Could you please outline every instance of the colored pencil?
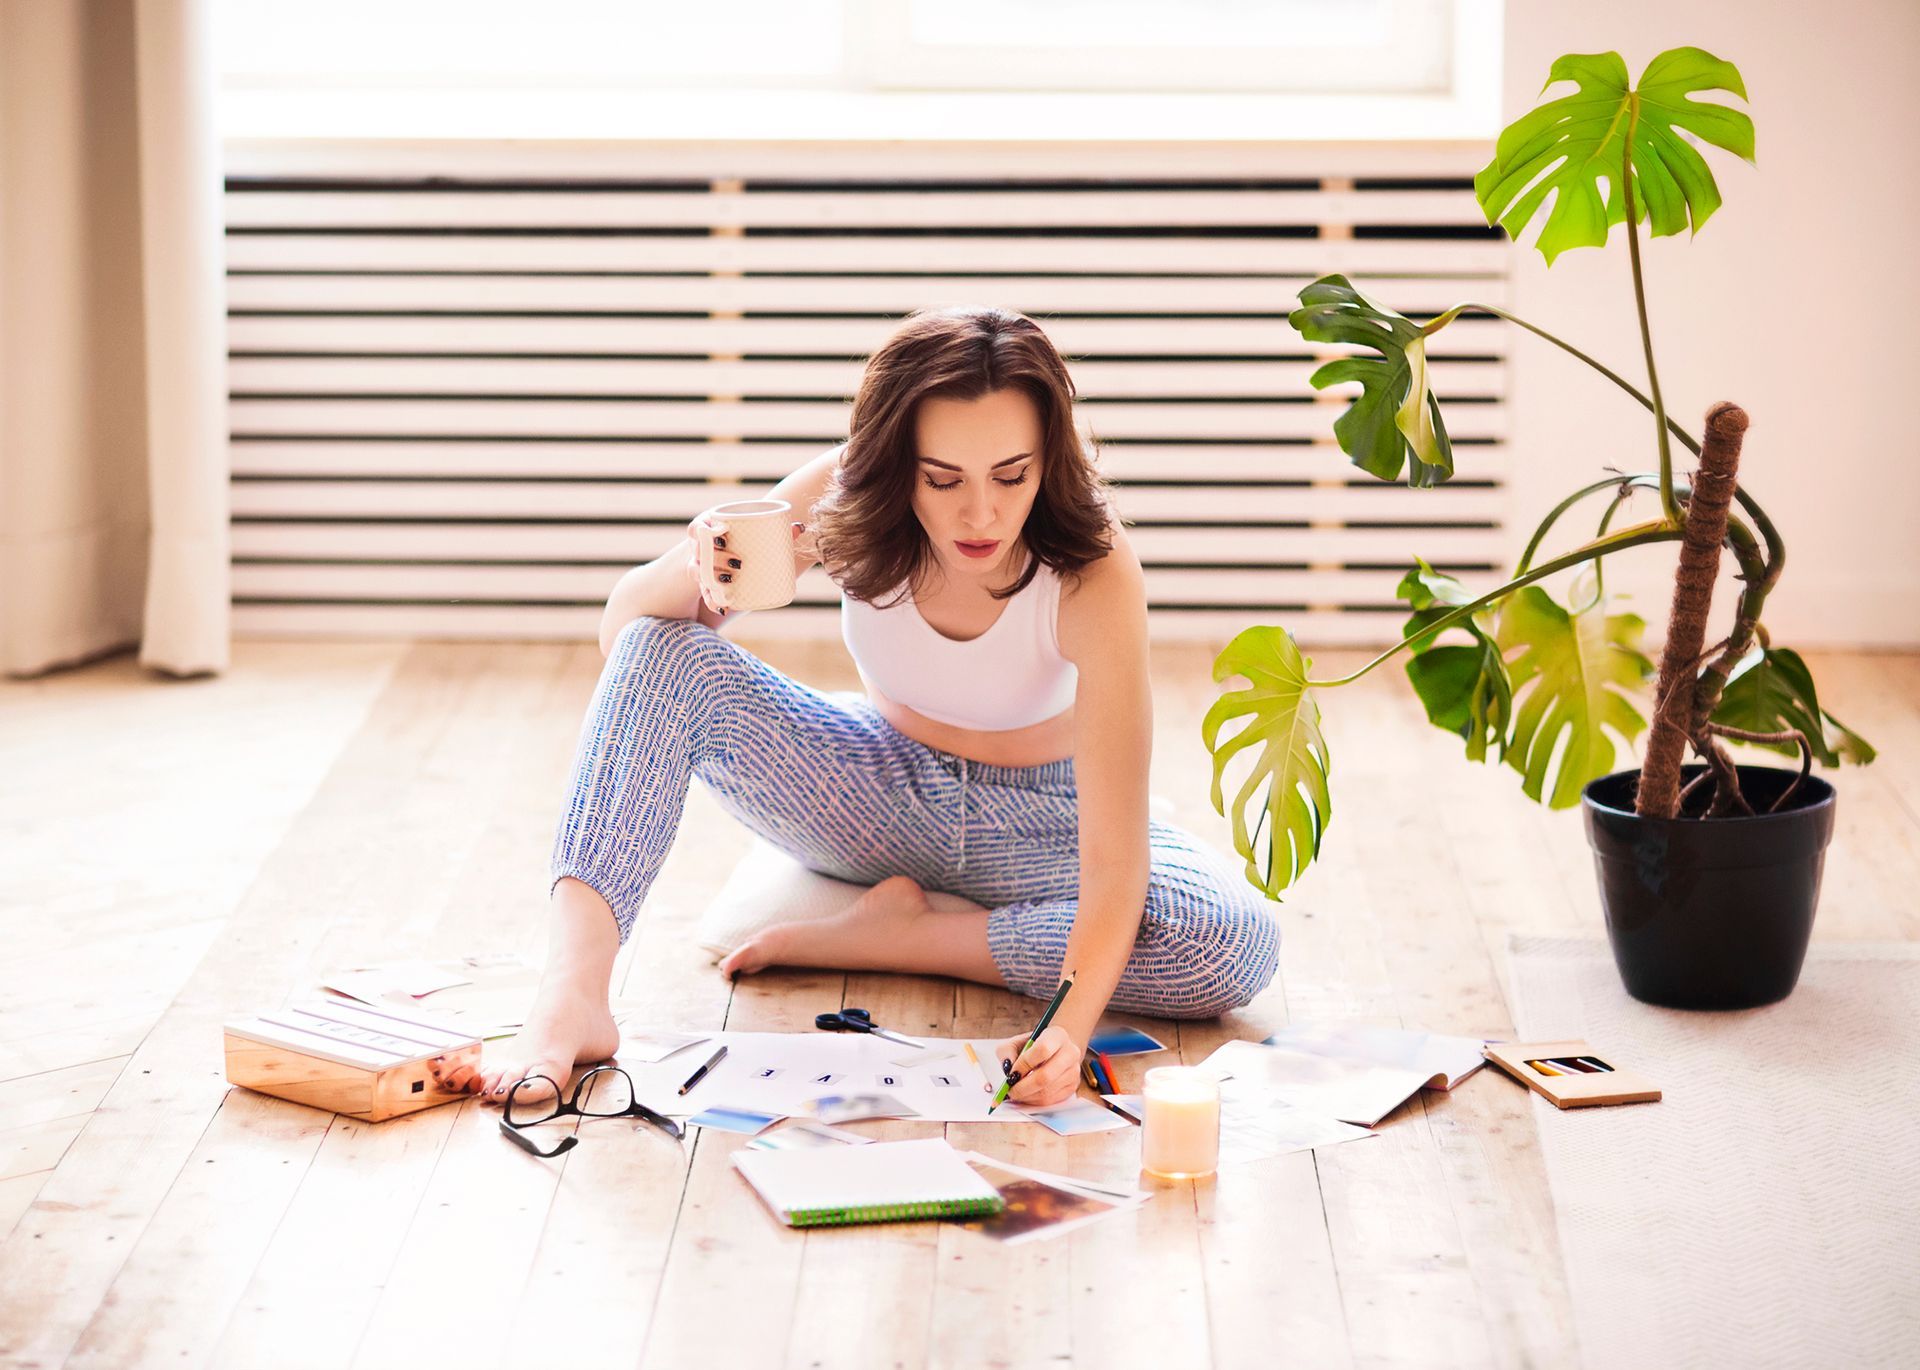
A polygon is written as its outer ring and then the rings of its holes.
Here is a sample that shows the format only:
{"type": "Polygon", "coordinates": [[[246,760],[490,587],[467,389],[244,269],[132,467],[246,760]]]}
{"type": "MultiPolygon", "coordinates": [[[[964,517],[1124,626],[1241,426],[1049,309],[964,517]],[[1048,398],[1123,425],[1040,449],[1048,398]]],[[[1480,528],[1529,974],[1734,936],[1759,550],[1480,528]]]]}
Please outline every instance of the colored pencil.
{"type": "Polygon", "coordinates": [[[965,1054],[981,1073],[983,1080],[983,1088],[985,1092],[991,1093],[994,1087],[993,1081],[984,1064],[979,1058],[970,1042],[964,1042],[963,1047],[965,1054]]]}

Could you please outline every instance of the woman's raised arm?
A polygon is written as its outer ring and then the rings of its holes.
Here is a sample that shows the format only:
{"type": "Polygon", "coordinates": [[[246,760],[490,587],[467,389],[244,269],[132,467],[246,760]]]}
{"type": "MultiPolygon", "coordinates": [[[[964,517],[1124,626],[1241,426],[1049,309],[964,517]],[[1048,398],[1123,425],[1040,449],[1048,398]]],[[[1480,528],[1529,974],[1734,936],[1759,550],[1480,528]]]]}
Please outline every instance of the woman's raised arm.
{"type": "MultiPolygon", "coordinates": [[[[703,535],[698,518],[689,522],[686,536],[653,560],[634,567],[622,576],[609,597],[600,625],[599,642],[604,657],[609,654],[621,629],[635,618],[648,615],[666,618],[693,619],[712,627],[745,611],[723,612],[706,603],[695,572],[694,539],[703,535]]],[[[823,495],[843,444],[809,461],[770,488],[762,498],[785,500],[793,506],[794,521],[810,525],[813,507],[823,495]]],[[[795,577],[816,563],[809,543],[795,543],[795,577]]]]}

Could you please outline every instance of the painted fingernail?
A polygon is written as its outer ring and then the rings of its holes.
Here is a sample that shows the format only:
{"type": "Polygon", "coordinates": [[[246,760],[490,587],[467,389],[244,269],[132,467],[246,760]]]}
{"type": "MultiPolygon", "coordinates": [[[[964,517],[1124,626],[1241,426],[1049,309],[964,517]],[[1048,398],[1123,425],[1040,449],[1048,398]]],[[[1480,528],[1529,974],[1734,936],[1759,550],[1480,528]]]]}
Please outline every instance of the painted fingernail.
{"type": "Polygon", "coordinates": [[[1001,1063],[1004,1074],[1011,1074],[1012,1068],[1012,1063],[1011,1058],[1002,1058],[1001,1063]]]}
{"type": "Polygon", "coordinates": [[[715,536],[713,540],[714,546],[718,548],[724,548],[726,544],[724,536],[715,536]]]}
{"type": "Polygon", "coordinates": [[[730,583],[732,576],[728,573],[722,572],[717,575],[716,579],[723,583],[730,583]]]}
{"type": "Polygon", "coordinates": [[[733,568],[740,568],[742,563],[739,559],[735,559],[729,558],[728,565],[733,568]]]}

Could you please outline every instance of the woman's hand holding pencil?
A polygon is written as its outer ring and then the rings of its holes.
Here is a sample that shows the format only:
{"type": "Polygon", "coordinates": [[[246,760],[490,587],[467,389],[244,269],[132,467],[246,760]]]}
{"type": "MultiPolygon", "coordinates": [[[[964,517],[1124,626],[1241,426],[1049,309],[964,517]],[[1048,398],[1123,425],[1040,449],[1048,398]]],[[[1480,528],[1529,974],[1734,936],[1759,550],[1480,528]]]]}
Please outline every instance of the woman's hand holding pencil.
{"type": "Polygon", "coordinates": [[[1045,1106],[1063,1102],[1074,1094],[1082,1050],[1063,1026],[1054,1025],[1055,1016],[1074,984],[1076,973],[1070,971],[1063,979],[1031,1033],[997,1042],[994,1049],[1007,1078],[996,1092],[988,1113],[1005,1100],[1024,1105],[1045,1106]]]}
{"type": "Polygon", "coordinates": [[[1011,1103],[1034,1106],[1046,1106],[1062,1102],[1073,1096],[1077,1089],[1083,1049],[1061,1025],[1048,1026],[1023,1052],[1028,1039],[1025,1033],[995,1043],[995,1058],[987,1067],[997,1075],[1003,1071],[1014,1082],[1006,1100],[1011,1103]]]}

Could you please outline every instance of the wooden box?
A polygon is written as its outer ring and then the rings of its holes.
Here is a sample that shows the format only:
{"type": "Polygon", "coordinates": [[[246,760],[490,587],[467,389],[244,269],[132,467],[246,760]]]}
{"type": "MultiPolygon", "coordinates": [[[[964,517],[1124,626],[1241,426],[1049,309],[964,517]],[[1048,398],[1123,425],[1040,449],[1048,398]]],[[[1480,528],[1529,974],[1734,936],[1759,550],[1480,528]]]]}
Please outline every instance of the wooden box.
{"type": "Polygon", "coordinates": [[[1604,1053],[1595,1053],[1584,1040],[1526,1044],[1510,1043],[1490,1044],[1483,1048],[1483,1055],[1561,1109],[1590,1106],[1658,1101],[1662,1091],[1641,1075],[1617,1066],[1604,1053]]]}
{"type": "Polygon", "coordinates": [[[456,1021],[411,1007],[366,1004],[328,997],[224,1024],[226,1078],[235,1085],[368,1121],[379,1121],[470,1096],[463,1092],[440,1088],[427,1062],[441,1057],[449,1068],[462,1063],[479,1066],[482,1038],[456,1021]]]}

